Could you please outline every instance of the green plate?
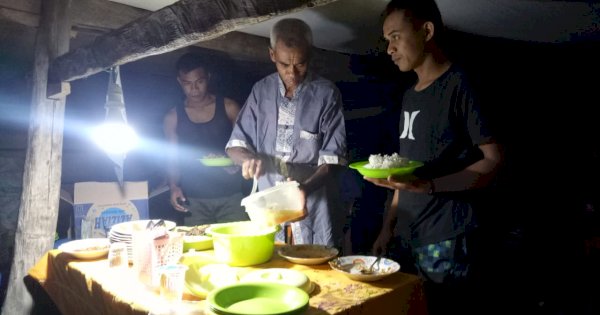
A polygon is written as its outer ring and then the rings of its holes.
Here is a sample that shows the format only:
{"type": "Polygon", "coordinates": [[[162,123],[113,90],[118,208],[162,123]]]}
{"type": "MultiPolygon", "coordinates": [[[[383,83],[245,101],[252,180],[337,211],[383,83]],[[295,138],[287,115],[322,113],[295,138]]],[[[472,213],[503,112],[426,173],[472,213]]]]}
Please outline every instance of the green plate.
{"type": "Polygon", "coordinates": [[[215,313],[221,315],[251,315],[255,314],[268,315],[288,315],[301,314],[308,308],[309,296],[304,290],[290,285],[275,283],[257,282],[255,283],[240,283],[219,288],[212,291],[208,294],[207,300],[210,310],[215,313]]]}
{"type": "Polygon", "coordinates": [[[362,175],[366,177],[379,179],[386,178],[390,175],[406,175],[411,174],[416,168],[420,167],[424,164],[418,161],[414,161],[410,160],[407,166],[396,168],[383,169],[379,169],[365,168],[364,166],[370,162],[366,161],[362,161],[353,163],[349,165],[349,167],[358,171],[362,175]]]}
{"type": "Polygon", "coordinates": [[[238,282],[239,278],[235,269],[225,264],[217,263],[211,263],[208,261],[203,261],[201,262],[191,263],[186,271],[184,283],[189,292],[198,297],[202,298],[206,298],[210,291],[234,284],[238,282]]]}
{"type": "Polygon", "coordinates": [[[202,158],[198,160],[203,164],[203,165],[211,167],[223,167],[230,166],[234,165],[233,161],[230,158],[224,157],[220,158],[202,158]]]}

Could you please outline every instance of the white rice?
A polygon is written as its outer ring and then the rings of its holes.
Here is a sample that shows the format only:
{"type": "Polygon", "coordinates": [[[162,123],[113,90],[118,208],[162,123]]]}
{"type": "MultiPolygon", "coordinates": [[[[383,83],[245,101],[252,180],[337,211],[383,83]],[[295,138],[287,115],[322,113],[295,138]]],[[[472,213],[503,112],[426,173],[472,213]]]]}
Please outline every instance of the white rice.
{"type": "Polygon", "coordinates": [[[402,167],[407,165],[410,159],[403,157],[399,156],[396,152],[391,155],[387,155],[375,154],[369,156],[369,163],[364,166],[365,168],[378,169],[382,169],[395,168],[402,167]]]}

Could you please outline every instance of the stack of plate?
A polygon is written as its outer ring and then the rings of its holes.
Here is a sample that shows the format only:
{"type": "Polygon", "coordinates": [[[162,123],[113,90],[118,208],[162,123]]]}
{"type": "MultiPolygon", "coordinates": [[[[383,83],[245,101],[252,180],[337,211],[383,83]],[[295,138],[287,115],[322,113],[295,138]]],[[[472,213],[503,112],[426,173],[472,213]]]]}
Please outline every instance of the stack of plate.
{"type": "MultiPolygon", "coordinates": [[[[110,230],[108,234],[108,238],[111,243],[121,242],[126,243],[129,261],[133,261],[132,239],[132,235],[134,232],[141,231],[145,230],[151,220],[135,220],[121,223],[113,225],[110,230]]],[[[171,230],[176,226],[175,222],[164,220],[167,230],[171,230]]],[[[159,220],[152,220],[155,225],[159,220]]]]}

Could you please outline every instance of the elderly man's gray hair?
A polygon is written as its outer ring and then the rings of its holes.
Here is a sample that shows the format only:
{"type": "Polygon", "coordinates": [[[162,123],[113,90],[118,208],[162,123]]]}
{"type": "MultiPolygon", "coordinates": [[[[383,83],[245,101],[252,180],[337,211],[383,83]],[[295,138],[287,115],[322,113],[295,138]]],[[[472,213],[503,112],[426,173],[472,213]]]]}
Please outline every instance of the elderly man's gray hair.
{"type": "Polygon", "coordinates": [[[275,23],[271,29],[270,36],[270,42],[271,48],[274,48],[278,40],[283,41],[286,46],[291,47],[299,46],[300,47],[312,47],[312,32],[310,27],[302,20],[294,18],[286,18],[275,23]]]}

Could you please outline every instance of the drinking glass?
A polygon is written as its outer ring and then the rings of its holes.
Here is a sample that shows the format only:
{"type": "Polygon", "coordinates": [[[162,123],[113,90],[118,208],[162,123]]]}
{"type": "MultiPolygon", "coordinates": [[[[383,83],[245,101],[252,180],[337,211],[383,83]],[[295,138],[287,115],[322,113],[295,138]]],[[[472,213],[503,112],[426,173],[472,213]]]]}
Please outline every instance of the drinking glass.
{"type": "Polygon", "coordinates": [[[111,243],[109,248],[108,259],[109,266],[111,270],[119,271],[123,271],[128,269],[129,265],[127,248],[127,244],[123,242],[117,242],[115,243],[111,243]]]}
{"type": "Polygon", "coordinates": [[[175,264],[173,265],[167,265],[159,267],[160,281],[160,295],[167,300],[173,302],[177,302],[181,301],[183,297],[184,287],[185,274],[188,268],[186,265],[180,264],[175,264]]]}
{"type": "Polygon", "coordinates": [[[93,238],[93,231],[95,220],[93,219],[83,218],[81,222],[81,239],[93,238]]]}

